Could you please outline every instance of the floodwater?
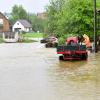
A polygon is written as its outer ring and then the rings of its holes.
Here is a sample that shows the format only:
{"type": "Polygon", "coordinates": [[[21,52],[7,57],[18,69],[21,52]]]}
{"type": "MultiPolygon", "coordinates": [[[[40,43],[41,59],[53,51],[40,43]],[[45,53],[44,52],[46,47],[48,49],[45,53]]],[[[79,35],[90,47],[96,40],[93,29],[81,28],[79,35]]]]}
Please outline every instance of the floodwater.
{"type": "Polygon", "coordinates": [[[24,44],[25,43],[20,44],[16,43],[10,44],[0,44],[0,100],[100,100],[100,53],[94,54],[90,53],[87,61],[60,61],[58,60],[58,56],[56,53],[56,49],[48,48],[44,48],[44,45],[37,42],[38,43],[34,43],[24,44]]]}

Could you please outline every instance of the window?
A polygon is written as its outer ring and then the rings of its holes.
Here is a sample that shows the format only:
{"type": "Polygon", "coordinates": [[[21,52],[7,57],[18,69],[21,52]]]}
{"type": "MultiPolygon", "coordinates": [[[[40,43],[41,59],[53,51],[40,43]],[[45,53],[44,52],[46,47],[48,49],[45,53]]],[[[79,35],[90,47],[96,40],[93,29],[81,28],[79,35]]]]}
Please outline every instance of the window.
{"type": "Polygon", "coordinates": [[[0,19],[0,30],[4,29],[3,28],[3,19],[0,19]]]}
{"type": "Polygon", "coordinates": [[[0,25],[3,25],[3,19],[0,19],[0,25]]]}

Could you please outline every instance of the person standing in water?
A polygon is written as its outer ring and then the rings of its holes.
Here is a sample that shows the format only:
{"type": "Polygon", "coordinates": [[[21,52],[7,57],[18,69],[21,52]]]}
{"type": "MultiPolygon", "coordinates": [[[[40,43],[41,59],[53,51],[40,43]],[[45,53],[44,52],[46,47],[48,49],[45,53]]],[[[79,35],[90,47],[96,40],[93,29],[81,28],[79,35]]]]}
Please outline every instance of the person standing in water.
{"type": "Polygon", "coordinates": [[[82,36],[84,37],[84,41],[83,41],[86,45],[86,46],[88,49],[91,45],[89,37],[85,34],[82,36]]]}

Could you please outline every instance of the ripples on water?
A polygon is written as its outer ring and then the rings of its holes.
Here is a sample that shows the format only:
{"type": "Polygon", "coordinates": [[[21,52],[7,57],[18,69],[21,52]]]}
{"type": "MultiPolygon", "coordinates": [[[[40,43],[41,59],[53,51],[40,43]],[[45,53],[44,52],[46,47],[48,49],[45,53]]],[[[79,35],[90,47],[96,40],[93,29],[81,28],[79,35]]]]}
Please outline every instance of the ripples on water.
{"type": "Polygon", "coordinates": [[[44,46],[37,43],[33,43],[35,44],[5,44],[0,45],[0,59],[1,57],[0,64],[0,100],[11,100],[100,100],[100,52],[95,55],[91,53],[90,52],[89,57],[87,61],[60,61],[58,60],[58,56],[55,49],[47,48],[49,49],[42,47],[44,46]]]}
{"type": "MultiPolygon", "coordinates": [[[[89,57],[87,61],[59,61],[58,59],[58,63],[56,59],[55,64],[54,66],[50,65],[52,66],[47,70],[49,70],[49,74],[51,79],[50,80],[55,84],[53,84],[56,89],[61,88],[60,91],[60,92],[65,94],[63,94],[63,98],[67,96],[64,96],[69,94],[71,96],[72,93],[72,98],[70,98],[71,100],[75,97],[76,99],[74,100],[99,100],[100,96],[100,53],[96,54],[96,55],[91,53],[90,55],[89,53],[89,57]]],[[[59,92],[58,95],[60,95],[59,92]]],[[[52,64],[52,61],[51,62],[52,64]]]]}
{"type": "Polygon", "coordinates": [[[44,65],[46,70],[46,78],[48,81],[48,86],[47,88],[51,90],[53,93],[53,98],[52,100],[85,100],[99,100],[100,96],[100,63],[100,53],[94,54],[90,53],[87,61],[59,61],[56,53],[55,52],[54,54],[55,50],[49,49],[44,49],[41,51],[39,51],[39,54],[45,54],[42,57],[42,61],[47,65],[44,65]]]}

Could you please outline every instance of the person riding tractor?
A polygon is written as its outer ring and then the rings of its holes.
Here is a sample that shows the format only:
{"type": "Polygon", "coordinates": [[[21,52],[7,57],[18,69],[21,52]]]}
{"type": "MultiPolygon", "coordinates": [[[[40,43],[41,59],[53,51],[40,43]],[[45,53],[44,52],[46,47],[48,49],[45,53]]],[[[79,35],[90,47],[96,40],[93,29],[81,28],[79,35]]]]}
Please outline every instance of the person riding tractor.
{"type": "Polygon", "coordinates": [[[76,37],[78,36],[75,37],[71,36],[73,37],[68,37],[66,40],[66,45],[59,45],[57,48],[57,54],[63,54],[59,56],[59,60],[87,60],[88,56],[87,48],[90,48],[90,42],[89,37],[85,34],[80,36],[76,37]]]}
{"type": "Polygon", "coordinates": [[[78,38],[78,43],[85,44],[86,46],[86,48],[90,48],[91,47],[91,43],[89,37],[85,34],[81,35],[79,35],[78,38]]]}

